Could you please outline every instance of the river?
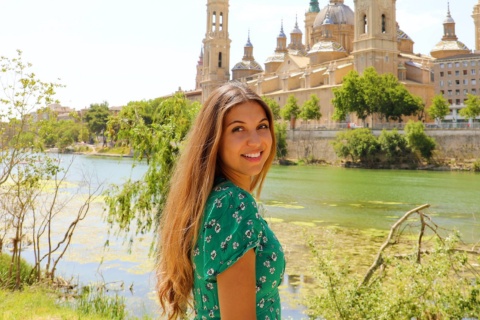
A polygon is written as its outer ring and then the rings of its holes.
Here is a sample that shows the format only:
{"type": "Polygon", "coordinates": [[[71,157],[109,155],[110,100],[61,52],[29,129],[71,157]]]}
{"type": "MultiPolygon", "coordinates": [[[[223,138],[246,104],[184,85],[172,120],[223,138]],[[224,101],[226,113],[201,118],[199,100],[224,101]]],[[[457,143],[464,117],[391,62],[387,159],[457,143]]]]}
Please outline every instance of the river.
{"type": "MultiPolygon", "coordinates": [[[[478,242],[480,238],[480,207],[478,203],[480,192],[480,174],[465,172],[447,172],[349,169],[319,166],[273,166],[262,191],[261,202],[266,211],[265,216],[275,231],[275,222],[281,222],[285,225],[304,226],[306,231],[321,227],[335,226],[347,230],[388,230],[393,223],[407,211],[422,204],[432,204],[428,211],[439,225],[460,231],[467,242],[478,242]]],[[[64,259],[60,262],[57,273],[66,278],[74,278],[85,284],[95,282],[106,282],[111,292],[117,292],[126,297],[129,313],[140,317],[146,314],[158,318],[158,306],[154,295],[153,258],[148,255],[152,237],[148,235],[137,236],[129,254],[122,238],[111,236],[103,219],[103,201],[97,201],[85,221],[81,224],[73,238],[72,245],[64,259]],[[103,247],[108,238],[111,245],[107,248],[103,247]]],[[[128,158],[85,156],[74,156],[74,162],[68,180],[74,184],[81,184],[82,177],[80,169],[95,174],[106,187],[111,183],[120,184],[129,177],[140,178],[147,167],[142,163],[132,169],[132,160],[128,158]]],[[[296,294],[304,275],[296,270],[288,269],[281,288],[283,318],[302,319],[303,306],[291,300],[291,296],[296,294]]],[[[288,228],[277,228],[289,252],[296,258],[301,253],[302,260],[309,254],[303,237],[291,235],[288,228]]],[[[69,163],[72,156],[64,155],[61,163],[69,163]]],[[[27,249],[25,256],[30,257],[27,249]]]]}

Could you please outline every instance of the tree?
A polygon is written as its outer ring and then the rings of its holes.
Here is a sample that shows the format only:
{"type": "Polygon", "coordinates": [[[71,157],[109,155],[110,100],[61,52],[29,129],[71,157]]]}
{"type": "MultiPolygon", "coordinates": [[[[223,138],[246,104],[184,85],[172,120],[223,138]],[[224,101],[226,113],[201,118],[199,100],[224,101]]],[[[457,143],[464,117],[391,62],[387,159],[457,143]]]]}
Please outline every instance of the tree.
{"type": "MultiPolygon", "coordinates": [[[[147,113],[141,114],[135,107],[138,103],[130,103],[124,107],[117,118],[111,118],[119,129],[115,134],[115,138],[130,146],[133,151],[133,161],[137,163],[145,160],[149,166],[142,179],[136,180],[130,179],[120,186],[111,186],[107,192],[105,201],[108,207],[108,222],[117,228],[117,232],[131,236],[133,241],[134,234],[143,234],[158,226],[159,219],[164,205],[165,196],[168,192],[168,184],[175,163],[187,134],[200,107],[198,102],[191,102],[180,92],[167,99],[158,99],[140,103],[147,113]],[[151,116],[151,124],[145,121],[145,115],[151,116]],[[136,229],[129,233],[133,223],[136,229]]],[[[109,123],[110,128],[113,123],[109,123]]]]}
{"type": "Polygon", "coordinates": [[[105,131],[110,114],[109,108],[108,106],[108,102],[104,101],[105,102],[98,104],[99,103],[91,104],[89,109],[87,111],[84,116],[84,121],[86,122],[90,132],[96,136],[98,136],[105,133],[105,131]]]}
{"type": "Polygon", "coordinates": [[[424,127],[423,123],[419,122],[414,122],[410,120],[405,126],[404,130],[405,132],[408,145],[413,151],[417,151],[420,155],[422,157],[428,160],[432,157],[436,144],[434,139],[426,135],[424,131],[424,127]]]}
{"type": "Polygon", "coordinates": [[[467,100],[465,102],[466,107],[462,108],[459,112],[460,115],[468,119],[472,119],[472,121],[477,117],[480,115],[480,97],[476,96],[477,95],[468,94],[467,100]]]}
{"type": "Polygon", "coordinates": [[[349,113],[356,113],[358,118],[365,120],[372,112],[372,111],[369,105],[365,100],[364,90],[361,78],[356,70],[351,71],[344,77],[342,86],[338,88],[333,89],[334,98],[332,99],[332,103],[334,106],[334,110],[333,119],[339,121],[345,121],[349,113]]]}
{"type": "Polygon", "coordinates": [[[12,245],[11,265],[8,271],[10,279],[15,279],[15,283],[10,287],[17,289],[21,287],[20,275],[22,260],[22,249],[28,237],[33,242],[35,265],[30,273],[38,280],[46,273],[51,280],[54,276],[56,267],[68,247],[77,223],[84,218],[93,199],[92,195],[96,193],[98,189],[92,193],[87,192],[87,198],[79,207],[77,216],[72,224],[68,224],[63,237],[57,243],[52,234],[52,227],[55,216],[64,209],[67,202],[59,200],[65,196],[67,189],[62,184],[68,172],[69,167],[61,168],[59,160],[48,154],[43,153],[43,142],[54,122],[37,121],[42,115],[42,110],[47,104],[52,103],[56,88],[63,87],[59,84],[43,82],[32,72],[28,72],[31,64],[22,62],[21,51],[17,51],[18,56],[12,59],[5,57],[0,58],[0,76],[3,90],[0,102],[5,106],[0,109],[0,118],[2,122],[0,128],[1,143],[0,164],[0,249],[5,239],[11,239],[12,245]],[[42,243],[47,243],[46,248],[42,248],[42,243]],[[54,183],[53,187],[48,183],[54,183]]]}
{"type": "Polygon", "coordinates": [[[440,94],[433,96],[431,107],[430,105],[430,107],[427,112],[430,117],[438,121],[442,121],[450,112],[449,104],[447,100],[440,94]]]}
{"type": "Polygon", "coordinates": [[[270,108],[273,114],[274,118],[274,120],[280,120],[281,118],[280,111],[280,107],[278,103],[273,99],[265,96],[263,96],[262,99],[270,108]]]}
{"type": "Polygon", "coordinates": [[[397,78],[390,74],[379,75],[373,67],[366,68],[362,76],[355,71],[351,71],[344,79],[343,85],[339,88],[333,88],[334,97],[332,101],[334,108],[333,120],[345,121],[349,113],[355,113],[359,119],[365,121],[368,116],[377,113],[387,121],[392,120],[401,122],[403,116],[409,116],[414,115],[421,111],[423,107],[423,103],[421,98],[411,95],[401,83],[399,83],[397,78]]]}
{"type": "Polygon", "coordinates": [[[319,98],[314,94],[312,94],[309,100],[305,101],[300,111],[300,117],[305,120],[318,120],[320,119],[322,115],[320,111],[319,98]]]}
{"type": "Polygon", "coordinates": [[[284,120],[289,121],[293,119],[296,119],[300,111],[297,101],[296,97],[292,94],[288,96],[286,104],[284,106],[281,111],[281,115],[284,120]]]}

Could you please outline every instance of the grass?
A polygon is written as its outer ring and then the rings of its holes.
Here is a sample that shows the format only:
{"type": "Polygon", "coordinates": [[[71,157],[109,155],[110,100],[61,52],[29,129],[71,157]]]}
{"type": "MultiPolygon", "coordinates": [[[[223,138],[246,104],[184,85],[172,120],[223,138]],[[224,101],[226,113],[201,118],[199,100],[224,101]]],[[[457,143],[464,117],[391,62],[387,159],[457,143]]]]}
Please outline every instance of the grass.
{"type": "Polygon", "coordinates": [[[0,289],[0,312],[3,320],[15,320],[19,319],[26,320],[49,320],[66,319],[71,320],[75,319],[90,320],[100,320],[113,319],[108,316],[95,314],[85,314],[66,305],[62,305],[58,303],[57,296],[54,291],[38,286],[27,286],[21,291],[13,291],[0,289]]]}
{"type": "MultiPolygon", "coordinates": [[[[31,278],[27,276],[32,267],[22,260],[21,267],[21,290],[12,290],[14,282],[14,278],[8,277],[8,270],[11,258],[8,254],[0,254],[0,318],[3,320],[57,320],[64,319],[73,320],[77,319],[88,320],[113,320],[136,319],[135,317],[129,317],[126,310],[124,298],[117,295],[108,295],[102,290],[95,287],[85,286],[80,289],[80,295],[74,292],[65,293],[59,290],[52,289],[47,283],[38,283],[32,284],[31,278]]],[[[141,318],[147,320],[148,316],[141,318]]]]}

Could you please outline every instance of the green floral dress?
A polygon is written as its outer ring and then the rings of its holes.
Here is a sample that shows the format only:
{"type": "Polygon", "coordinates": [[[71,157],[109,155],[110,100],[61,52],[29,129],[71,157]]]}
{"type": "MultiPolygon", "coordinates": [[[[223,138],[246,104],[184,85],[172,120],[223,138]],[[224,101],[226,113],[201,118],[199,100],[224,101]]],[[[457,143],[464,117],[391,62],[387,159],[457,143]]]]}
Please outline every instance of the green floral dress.
{"type": "Polygon", "coordinates": [[[278,287],[282,280],[285,268],[284,254],[281,245],[265,221],[258,212],[257,205],[253,197],[247,192],[222,177],[217,180],[206,204],[203,221],[200,231],[198,241],[193,253],[194,279],[193,293],[194,299],[195,319],[220,319],[220,313],[217,289],[217,275],[224,271],[232,265],[250,249],[255,248],[256,262],[256,312],[258,320],[268,320],[281,319],[281,308],[278,287]]]}

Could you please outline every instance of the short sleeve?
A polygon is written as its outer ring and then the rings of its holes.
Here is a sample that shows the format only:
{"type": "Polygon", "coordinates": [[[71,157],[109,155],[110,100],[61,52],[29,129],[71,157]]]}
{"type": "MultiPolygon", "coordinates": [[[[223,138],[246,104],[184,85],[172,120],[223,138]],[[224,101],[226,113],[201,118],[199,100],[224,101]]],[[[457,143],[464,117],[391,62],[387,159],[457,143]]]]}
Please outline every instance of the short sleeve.
{"type": "Polygon", "coordinates": [[[262,225],[259,219],[257,206],[255,201],[251,195],[241,189],[233,187],[220,188],[222,190],[217,189],[207,203],[205,210],[205,218],[203,227],[204,273],[203,277],[208,278],[215,277],[232,265],[246,253],[250,249],[257,247],[263,235],[262,229],[262,225]]]}

